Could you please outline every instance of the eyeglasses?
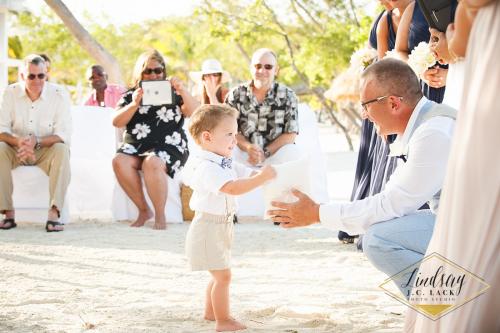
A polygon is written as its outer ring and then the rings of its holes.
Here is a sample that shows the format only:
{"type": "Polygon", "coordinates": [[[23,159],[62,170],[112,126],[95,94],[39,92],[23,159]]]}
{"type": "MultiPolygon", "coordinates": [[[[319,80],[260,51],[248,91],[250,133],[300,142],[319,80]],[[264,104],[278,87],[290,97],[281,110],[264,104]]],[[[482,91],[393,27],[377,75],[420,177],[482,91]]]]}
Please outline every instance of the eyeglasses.
{"type": "Polygon", "coordinates": [[[26,77],[30,80],[35,80],[33,79],[37,78],[41,80],[44,80],[46,76],[46,74],[42,73],[38,73],[40,74],[30,74],[26,77]]]}
{"type": "Polygon", "coordinates": [[[150,75],[153,73],[158,75],[163,73],[164,69],[163,67],[158,67],[154,68],[148,68],[144,69],[143,74],[150,75]]]}
{"type": "Polygon", "coordinates": [[[269,70],[273,69],[274,65],[270,64],[263,64],[257,63],[259,64],[254,64],[255,69],[258,70],[259,70],[263,68],[267,70],[269,70]]]}
{"type": "Polygon", "coordinates": [[[369,100],[365,102],[362,102],[361,105],[365,112],[368,112],[367,106],[372,103],[378,102],[386,98],[390,97],[390,95],[386,95],[384,96],[378,97],[374,99],[369,100]]]}
{"type": "Polygon", "coordinates": [[[211,73],[209,74],[204,74],[202,75],[202,79],[205,79],[203,78],[213,76],[216,77],[221,77],[222,75],[222,73],[211,73]]]}

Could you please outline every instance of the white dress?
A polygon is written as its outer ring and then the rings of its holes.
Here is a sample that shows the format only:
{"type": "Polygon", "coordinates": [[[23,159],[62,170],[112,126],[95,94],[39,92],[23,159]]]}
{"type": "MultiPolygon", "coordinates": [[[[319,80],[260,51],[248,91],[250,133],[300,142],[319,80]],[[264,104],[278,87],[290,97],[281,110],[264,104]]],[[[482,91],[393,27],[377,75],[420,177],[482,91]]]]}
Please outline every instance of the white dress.
{"type": "Polygon", "coordinates": [[[460,104],[462,97],[464,84],[465,68],[465,61],[462,60],[450,65],[449,66],[446,83],[446,88],[444,96],[442,103],[450,106],[458,110],[460,106],[460,104]]]}
{"type": "MultiPolygon", "coordinates": [[[[495,1],[489,5],[479,10],[471,31],[465,62],[465,86],[457,121],[455,136],[451,152],[437,220],[433,236],[426,254],[436,252],[480,277],[491,286],[485,293],[435,321],[429,319],[412,310],[408,310],[404,332],[500,332],[500,297],[499,293],[500,269],[499,243],[500,239],[500,152],[499,148],[500,140],[500,65],[498,58],[500,51],[500,1],[495,1]]],[[[465,284],[463,288],[463,294],[471,293],[471,285],[465,284]]]]}

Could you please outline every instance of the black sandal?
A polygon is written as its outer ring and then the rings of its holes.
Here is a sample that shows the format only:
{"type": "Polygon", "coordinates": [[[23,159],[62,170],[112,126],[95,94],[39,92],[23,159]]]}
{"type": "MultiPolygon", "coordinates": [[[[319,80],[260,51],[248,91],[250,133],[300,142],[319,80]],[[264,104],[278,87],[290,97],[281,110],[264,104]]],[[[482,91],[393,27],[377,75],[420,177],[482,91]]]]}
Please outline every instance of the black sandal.
{"type": "Polygon", "coordinates": [[[17,227],[17,225],[14,218],[6,218],[2,220],[3,225],[0,228],[0,229],[4,230],[8,230],[17,227]],[[9,226],[7,227],[4,225],[7,223],[9,223],[9,226]]]}
{"type": "Polygon", "coordinates": [[[45,228],[47,232],[59,232],[64,230],[59,230],[54,228],[58,226],[62,226],[65,224],[55,221],[48,221],[46,222],[46,226],[45,228]],[[52,228],[53,229],[49,229],[49,224],[52,228]]]}

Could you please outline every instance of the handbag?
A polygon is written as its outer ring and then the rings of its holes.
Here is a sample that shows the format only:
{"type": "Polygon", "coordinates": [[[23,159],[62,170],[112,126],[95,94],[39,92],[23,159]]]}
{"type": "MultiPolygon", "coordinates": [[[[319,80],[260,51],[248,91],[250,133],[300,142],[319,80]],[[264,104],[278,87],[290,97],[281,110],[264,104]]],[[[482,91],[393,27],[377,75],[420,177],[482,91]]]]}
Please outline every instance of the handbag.
{"type": "Polygon", "coordinates": [[[417,0],[423,14],[429,26],[442,32],[446,31],[448,25],[454,21],[453,0],[417,0]]]}

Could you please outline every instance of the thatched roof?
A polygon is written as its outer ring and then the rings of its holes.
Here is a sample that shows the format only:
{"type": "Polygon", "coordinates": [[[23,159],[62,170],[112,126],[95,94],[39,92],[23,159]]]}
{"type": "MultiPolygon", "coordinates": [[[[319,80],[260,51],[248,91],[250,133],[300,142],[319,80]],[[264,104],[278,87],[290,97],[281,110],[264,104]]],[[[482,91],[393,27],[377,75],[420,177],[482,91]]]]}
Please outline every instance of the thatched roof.
{"type": "Polygon", "coordinates": [[[329,99],[336,102],[344,100],[357,102],[359,99],[359,95],[360,91],[359,88],[360,74],[358,70],[354,68],[350,67],[339,75],[333,80],[331,85],[329,89],[324,93],[324,96],[329,99]]]}

